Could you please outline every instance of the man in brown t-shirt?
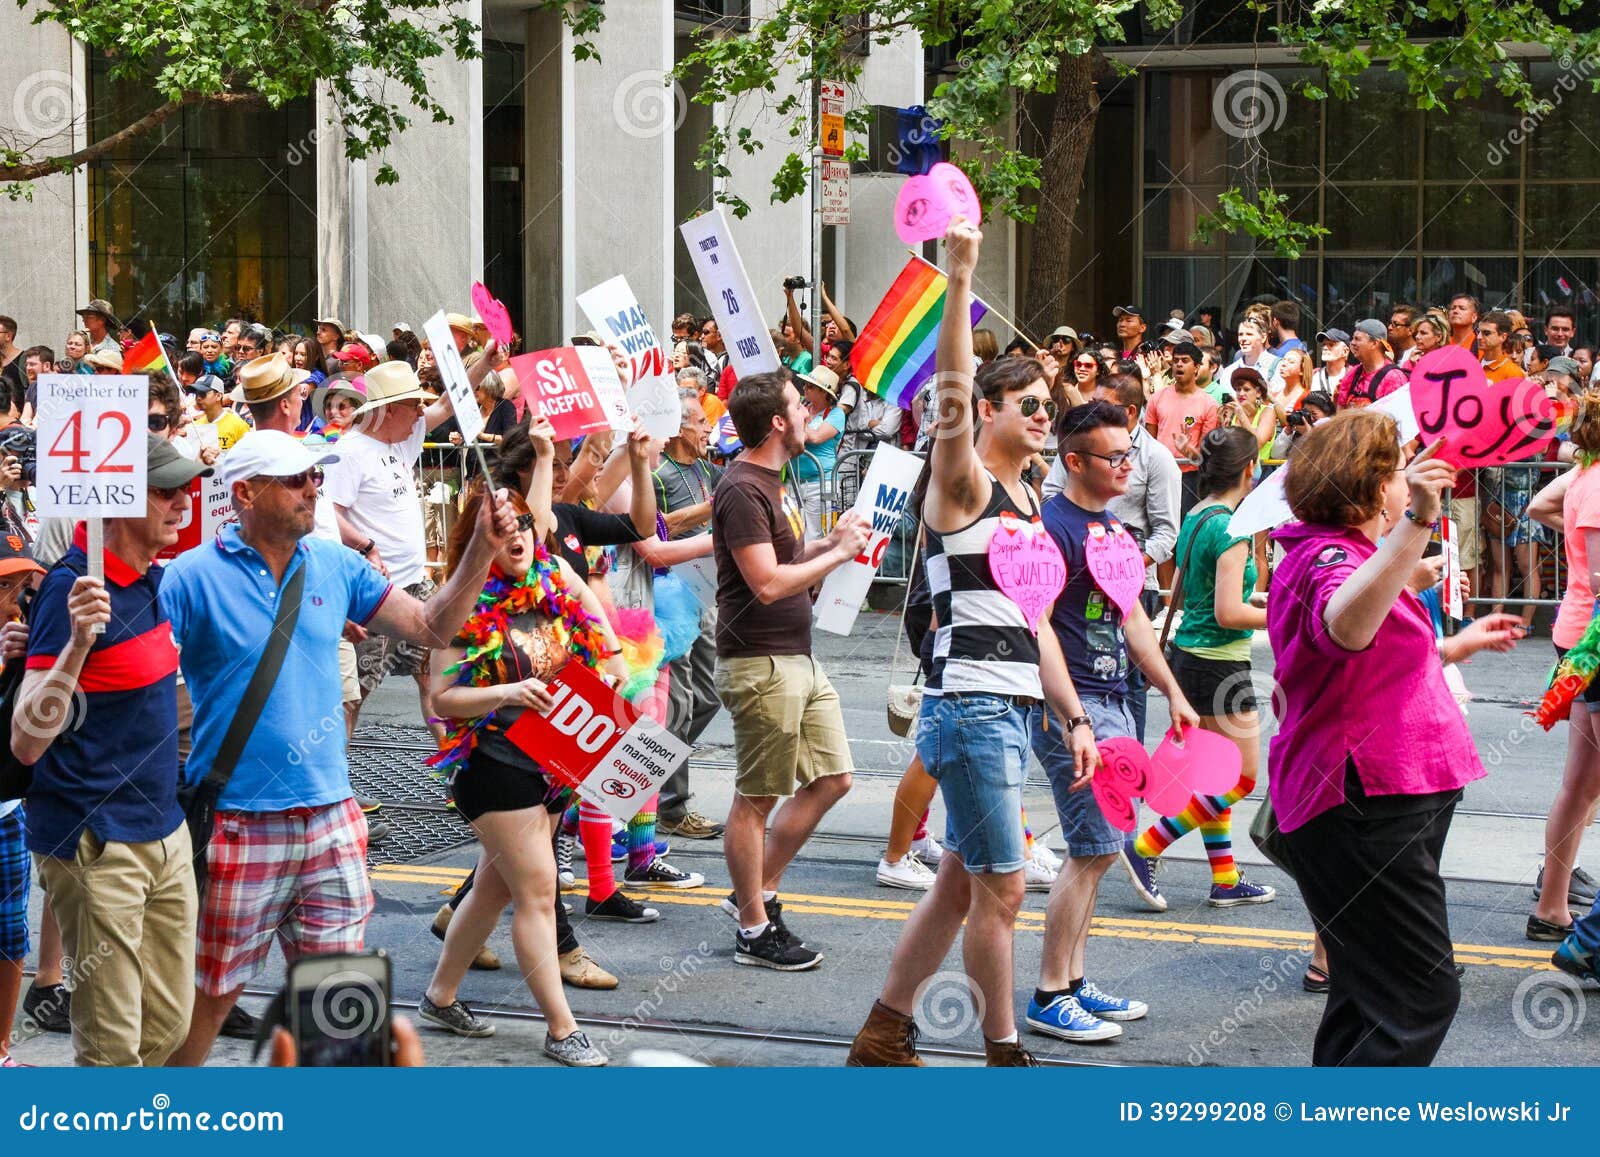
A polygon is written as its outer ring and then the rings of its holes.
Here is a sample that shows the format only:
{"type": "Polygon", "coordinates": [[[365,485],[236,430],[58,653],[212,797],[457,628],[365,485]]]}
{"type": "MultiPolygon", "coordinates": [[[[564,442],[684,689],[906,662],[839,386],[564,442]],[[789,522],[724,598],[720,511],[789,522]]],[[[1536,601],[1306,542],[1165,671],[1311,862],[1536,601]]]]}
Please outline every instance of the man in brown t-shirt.
{"type": "Polygon", "coordinates": [[[738,771],[724,838],[725,853],[734,889],[722,907],[739,921],[735,962],[787,971],[813,969],[823,957],[789,933],[776,895],[782,873],[829,809],[849,790],[853,768],[837,694],[811,655],[811,602],[808,592],[831,571],[856,557],[867,545],[868,524],[854,513],[845,513],[827,539],[806,544],[799,508],[783,485],[782,469],[803,447],[807,415],[790,374],[786,371],[743,377],[730,396],[727,409],[746,451],[725,473],[712,504],[713,540],[718,573],[715,682],[719,696],[732,717],[738,771]],[[767,839],[767,822],[782,797],[791,798],[773,817],[771,841],[767,839]]]}

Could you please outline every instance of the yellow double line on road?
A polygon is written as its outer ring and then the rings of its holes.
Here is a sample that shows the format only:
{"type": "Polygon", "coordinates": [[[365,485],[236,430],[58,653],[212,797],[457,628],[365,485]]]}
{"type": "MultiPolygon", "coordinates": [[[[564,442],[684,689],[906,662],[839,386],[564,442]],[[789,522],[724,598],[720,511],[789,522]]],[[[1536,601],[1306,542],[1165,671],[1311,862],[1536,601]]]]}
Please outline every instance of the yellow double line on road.
{"type": "MultiPolygon", "coordinates": [[[[1119,939],[1238,947],[1309,954],[1309,931],[1095,916],[1090,935],[1119,939]]],[[[904,922],[916,901],[783,893],[785,912],[904,922]]],[[[1523,970],[1549,967],[1550,951],[1529,948],[1460,944],[1455,946],[1456,959],[1462,963],[1523,970]]],[[[374,882],[413,884],[449,890],[464,881],[469,870],[439,866],[383,865],[371,869],[374,882]]],[[[714,906],[721,902],[721,893],[708,890],[647,889],[650,903],[697,907],[714,906]]],[[[1017,927],[1031,931],[1043,931],[1045,913],[1025,910],[1019,913],[1017,927]]],[[[580,880],[572,890],[581,893],[587,882],[580,880]]]]}

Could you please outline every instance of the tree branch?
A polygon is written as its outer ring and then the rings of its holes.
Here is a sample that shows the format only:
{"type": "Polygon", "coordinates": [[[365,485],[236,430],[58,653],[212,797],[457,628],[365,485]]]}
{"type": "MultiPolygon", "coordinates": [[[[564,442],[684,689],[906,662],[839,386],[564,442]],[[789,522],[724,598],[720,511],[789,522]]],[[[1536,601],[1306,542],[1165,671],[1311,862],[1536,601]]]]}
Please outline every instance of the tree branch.
{"type": "Polygon", "coordinates": [[[266,98],[260,94],[223,92],[212,94],[187,94],[182,99],[164,104],[120,130],[69,155],[12,165],[0,165],[0,182],[25,182],[64,172],[69,172],[108,153],[159,126],[185,107],[200,105],[237,105],[266,103],[266,98]]]}

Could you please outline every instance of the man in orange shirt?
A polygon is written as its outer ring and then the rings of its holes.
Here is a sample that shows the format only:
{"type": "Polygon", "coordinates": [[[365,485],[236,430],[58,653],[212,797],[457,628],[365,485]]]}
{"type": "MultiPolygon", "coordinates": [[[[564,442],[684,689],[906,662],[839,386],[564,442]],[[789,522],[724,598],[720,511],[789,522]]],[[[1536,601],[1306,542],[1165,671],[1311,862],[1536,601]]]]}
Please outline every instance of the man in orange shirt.
{"type": "Polygon", "coordinates": [[[1479,308],[1477,300],[1470,294],[1457,294],[1451,298],[1448,310],[1448,320],[1451,332],[1450,339],[1453,343],[1468,349],[1475,354],[1479,353],[1477,342],[1477,325],[1479,318],[1479,308]]]}
{"type": "Polygon", "coordinates": [[[1507,354],[1505,347],[1506,340],[1513,328],[1513,321],[1507,313],[1500,311],[1491,311],[1483,316],[1477,323],[1478,346],[1485,374],[1491,383],[1526,376],[1516,360],[1507,354]]]}

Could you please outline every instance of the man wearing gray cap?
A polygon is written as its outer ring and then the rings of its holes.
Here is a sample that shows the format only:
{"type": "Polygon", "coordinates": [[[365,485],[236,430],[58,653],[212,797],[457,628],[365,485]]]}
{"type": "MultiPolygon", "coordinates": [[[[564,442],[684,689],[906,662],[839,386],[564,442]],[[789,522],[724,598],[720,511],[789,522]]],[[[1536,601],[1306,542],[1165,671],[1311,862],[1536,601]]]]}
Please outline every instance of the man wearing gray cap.
{"type": "Polygon", "coordinates": [[[1350,349],[1357,362],[1356,371],[1347,381],[1337,401],[1339,408],[1363,408],[1407,384],[1405,376],[1390,360],[1386,343],[1387,328],[1382,321],[1368,318],[1357,323],[1350,338],[1350,349]]]}
{"type": "Polygon", "coordinates": [[[360,951],[373,900],[365,864],[368,827],[351,789],[345,743],[338,646],[347,620],[427,649],[447,646],[477,600],[495,553],[515,530],[516,514],[507,503],[486,503],[461,563],[437,595],[425,603],[407,594],[348,547],[313,534],[323,464],[336,461],[343,445],[303,443],[281,430],[261,430],[245,435],[220,462],[239,520],[223,526],[213,545],[187,552],[169,564],[160,595],[195,703],[193,749],[183,773],[197,803],[209,803],[216,817],[206,855],[211,872],[199,921],[193,1021],[173,1065],[201,1065],[245,984],[260,972],[274,939],[282,942],[290,960],[304,954],[360,951]]]}

